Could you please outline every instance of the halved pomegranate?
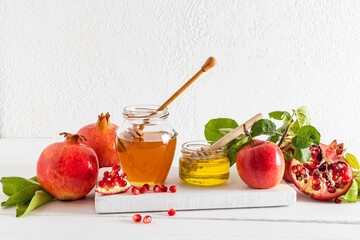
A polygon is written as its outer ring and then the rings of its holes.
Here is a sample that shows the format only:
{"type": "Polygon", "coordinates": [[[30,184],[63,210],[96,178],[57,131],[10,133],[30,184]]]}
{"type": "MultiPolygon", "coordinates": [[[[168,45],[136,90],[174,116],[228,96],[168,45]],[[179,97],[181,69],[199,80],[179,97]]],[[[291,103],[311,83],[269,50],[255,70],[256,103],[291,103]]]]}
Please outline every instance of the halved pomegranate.
{"type": "Polygon", "coordinates": [[[353,172],[351,167],[344,156],[345,149],[343,144],[338,145],[336,139],[329,145],[322,144],[318,147],[314,145],[310,147],[311,155],[311,159],[305,163],[301,163],[295,159],[292,159],[290,166],[291,177],[296,187],[301,191],[311,196],[316,199],[321,200],[335,199],[345,194],[351,186],[353,178],[353,172]]]}
{"type": "Polygon", "coordinates": [[[105,171],[103,175],[103,179],[102,180],[98,182],[98,187],[94,190],[97,192],[104,195],[109,195],[121,193],[126,192],[131,186],[130,184],[124,176],[126,176],[125,174],[121,174],[120,177],[118,173],[120,170],[120,166],[116,165],[114,165],[111,172],[105,171]]]}

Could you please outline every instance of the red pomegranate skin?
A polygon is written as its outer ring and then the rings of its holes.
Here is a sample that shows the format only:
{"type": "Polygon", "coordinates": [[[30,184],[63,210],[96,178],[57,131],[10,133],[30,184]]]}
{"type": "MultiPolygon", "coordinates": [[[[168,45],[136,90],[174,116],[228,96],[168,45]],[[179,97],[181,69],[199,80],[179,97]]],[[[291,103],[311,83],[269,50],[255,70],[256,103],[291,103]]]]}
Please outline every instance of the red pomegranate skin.
{"type": "MultiPolygon", "coordinates": [[[[290,169],[290,162],[286,161],[286,158],[285,160],[285,169],[283,179],[288,182],[293,182],[292,179],[290,169]]],[[[291,151],[293,155],[294,154],[294,150],[292,147],[288,148],[282,151],[286,152],[291,151]]]]}
{"type": "Polygon", "coordinates": [[[236,164],[239,175],[244,182],[251,187],[255,188],[259,188],[263,189],[272,188],[279,184],[284,174],[285,164],[284,156],[282,152],[278,146],[271,142],[263,141],[255,141],[255,147],[252,142],[240,150],[237,156],[236,164]]]}
{"type": "Polygon", "coordinates": [[[120,165],[120,162],[118,158],[115,146],[115,131],[119,126],[110,123],[109,118],[103,115],[99,115],[99,118],[97,123],[90,124],[83,127],[77,133],[84,136],[88,139],[84,144],[92,148],[96,152],[98,159],[100,168],[105,167],[111,167],[114,165],[120,165]]]}
{"type": "Polygon", "coordinates": [[[39,158],[37,164],[37,174],[38,180],[41,186],[54,197],[60,200],[77,200],[87,195],[96,184],[98,173],[98,162],[96,154],[91,148],[82,144],[74,143],[63,142],[59,143],[55,143],[50,145],[44,149],[39,158]]]}

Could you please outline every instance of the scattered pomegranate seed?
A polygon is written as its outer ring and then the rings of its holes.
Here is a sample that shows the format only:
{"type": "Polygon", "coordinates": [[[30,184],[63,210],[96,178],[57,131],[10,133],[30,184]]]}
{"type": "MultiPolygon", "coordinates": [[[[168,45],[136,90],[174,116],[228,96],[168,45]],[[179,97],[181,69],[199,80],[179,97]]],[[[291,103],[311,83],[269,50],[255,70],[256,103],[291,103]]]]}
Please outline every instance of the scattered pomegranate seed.
{"type": "Polygon", "coordinates": [[[150,190],[150,185],[148,184],[144,184],[143,187],[144,187],[148,190],[150,190]]]}
{"type": "Polygon", "coordinates": [[[98,182],[98,186],[102,188],[105,186],[105,182],[101,180],[101,181],[98,182]]]}
{"type": "Polygon", "coordinates": [[[132,190],[133,195],[139,195],[140,194],[140,190],[136,187],[133,187],[132,190]]]}
{"type": "Polygon", "coordinates": [[[120,187],[125,187],[127,185],[127,181],[123,180],[121,180],[119,184],[120,187]]]}
{"type": "Polygon", "coordinates": [[[112,168],[112,172],[114,173],[118,173],[121,169],[122,168],[118,165],[114,165],[112,168]]]}
{"type": "Polygon", "coordinates": [[[127,179],[127,177],[126,173],[122,173],[120,176],[120,178],[125,179],[127,179]]]}
{"type": "Polygon", "coordinates": [[[342,202],[342,200],[341,200],[337,198],[336,198],[334,202],[337,204],[343,203],[342,202]]]}
{"type": "Polygon", "coordinates": [[[173,193],[175,193],[177,191],[176,186],[173,185],[169,187],[169,191],[173,193]]]}
{"type": "Polygon", "coordinates": [[[174,216],[176,212],[177,211],[171,208],[168,212],[169,217],[170,216],[174,216]]]}
{"type": "Polygon", "coordinates": [[[110,175],[109,171],[105,171],[103,175],[105,177],[109,177],[110,175]]]}
{"type": "Polygon", "coordinates": [[[156,184],[153,188],[153,190],[155,193],[159,193],[160,191],[160,187],[157,185],[156,184]]]}
{"type": "Polygon", "coordinates": [[[167,192],[168,188],[164,185],[161,185],[160,187],[160,191],[163,192],[167,192]]]}
{"type": "Polygon", "coordinates": [[[147,192],[147,188],[145,187],[141,187],[139,188],[140,194],[143,194],[147,192]]]}
{"type": "Polygon", "coordinates": [[[144,217],[143,222],[143,223],[147,224],[151,222],[152,221],[152,217],[148,215],[144,217]]]}
{"type": "Polygon", "coordinates": [[[141,222],[142,218],[140,214],[135,214],[135,216],[134,214],[132,218],[134,222],[141,222]]]}

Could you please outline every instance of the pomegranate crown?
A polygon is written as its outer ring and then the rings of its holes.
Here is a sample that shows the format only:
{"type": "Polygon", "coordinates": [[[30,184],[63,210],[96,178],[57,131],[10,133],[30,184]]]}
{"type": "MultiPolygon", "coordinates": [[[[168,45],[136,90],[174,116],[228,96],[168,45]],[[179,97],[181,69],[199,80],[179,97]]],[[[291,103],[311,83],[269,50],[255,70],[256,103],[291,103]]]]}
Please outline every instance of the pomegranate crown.
{"type": "Polygon", "coordinates": [[[111,126],[111,124],[109,120],[110,116],[109,112],[108,112],[104,115],[102,112],[99,116],[98,114],[98,120],[96,124],[96,128],[97,127],[101,129],[104,129],[111,126]]]}
{"type": "Polygon", "coordinates": [[[65,141],[70,142],[74,142],[79,143],[83,141],[83,138],[86,142],[87,141],[86,137],[82,135],[77,134],[73,134],[65,132],[62,132],[58,135],[64,135],[65,139],[66,137],[65,141]]]}

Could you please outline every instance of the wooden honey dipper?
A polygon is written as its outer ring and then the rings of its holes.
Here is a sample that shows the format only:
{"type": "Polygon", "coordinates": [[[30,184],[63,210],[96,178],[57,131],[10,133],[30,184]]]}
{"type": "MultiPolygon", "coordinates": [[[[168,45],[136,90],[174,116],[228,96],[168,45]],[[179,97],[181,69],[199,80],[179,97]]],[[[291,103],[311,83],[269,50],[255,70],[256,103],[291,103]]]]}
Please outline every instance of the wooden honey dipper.
{"type": "MultiPolygon", "coordinates": [[[[152,115],[156,114],[156,112],[164,110],[168,105],[172,102],[183,92],[197,79],[205,72],[206,72],[210,69],[215,66],[217,62],[215,58],[213,57],[209,57],[199,71],[190,79],[179,89],[165,102],[155,111],[149,115],[149,117],[152,115]]],[[[123,134],[126,138],[140,138],[142,137],[144,133],[142,131],[149,119],[145,119],[143,124],[134,124],[132,128],[128,128],[127,131],[124,131],[123,134]]]]}
{"type": "Polygon", "coordinates": [[[193,156],[204,156],[211,155],[211,152],[213,152],[230,142],[241,134],[242,134],[249,128],[257,121],[263,118],[263,114],[259,113],[248,120],[227,134],[210,146],[208,147],[203,147],[196,151],[191,154],[193,156]]]}

